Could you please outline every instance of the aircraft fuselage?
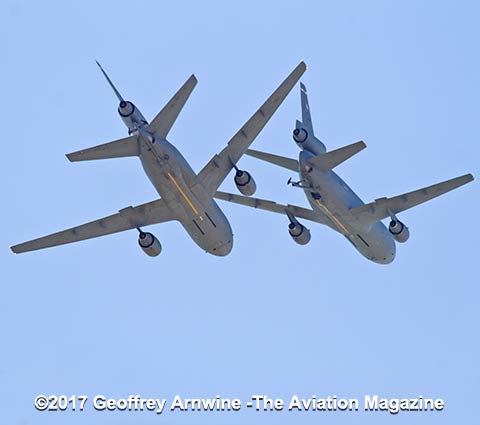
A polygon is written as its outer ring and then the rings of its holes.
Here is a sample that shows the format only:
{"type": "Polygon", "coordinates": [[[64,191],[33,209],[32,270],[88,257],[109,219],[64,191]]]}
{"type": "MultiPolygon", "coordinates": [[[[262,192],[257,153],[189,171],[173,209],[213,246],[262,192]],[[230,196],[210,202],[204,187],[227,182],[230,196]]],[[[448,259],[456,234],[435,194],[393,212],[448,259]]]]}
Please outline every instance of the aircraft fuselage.
{"type": "Polygon", "coordinates": [[[325,223],[334,230],[344,235],[361,254],[368,259],[377,263],[384,264],[391,263],[395,257],[396,248],[394,239],[384,224],[380,222],[368,227],[357,220],[355,216],[349,210],[364,204],[351,188],[333,171],[324,172],[306,162],[315,155],[303,149],[299,156],[299,172],[302,186],[307,198],[313,209],[322,215],[325,219],[325,223]]]}
{"type": "Polygon", "coordinates": [[[138,138],[140,150],[139,155],[143,167],[148,177],[161,197],[196,244],[209,253],[218,256],[225,256],[231,252],[233,244],[233,235],[231,227],[226,217],[213,198],[205,189],[188,163],[179,151],[165,139],[159,140],[154,138],[146,132],[140,131],[138,138]]]}

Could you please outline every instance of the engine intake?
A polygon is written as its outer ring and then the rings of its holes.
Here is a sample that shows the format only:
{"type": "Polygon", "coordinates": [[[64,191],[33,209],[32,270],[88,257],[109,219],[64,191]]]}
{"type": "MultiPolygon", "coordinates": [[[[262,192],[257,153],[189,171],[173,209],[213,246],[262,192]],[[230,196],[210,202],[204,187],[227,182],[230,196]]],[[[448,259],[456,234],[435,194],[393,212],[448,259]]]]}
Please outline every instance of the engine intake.
{"type": "Polygon", "coordinates": [[[119,105],[118,109],[118,113],[123,117],[127,117],[131,116],[134,112],[135,111],[135,107],[133,103],[129,101],[126,101],[122,100],[119,105]]]}
{"type": "Polygon", "coordinates": [[[250,174],[246,171],[237,169],[234,179],[237,188],[242,194],[246,196],[250,196],[254,194],[256,190],[256,184],[254,180],[250,174]]]}
{"type": "Polygon", "coordinates": [[[122,120],[129,129],[129,135],[137,131],[142,127],[148,123],[139,110],[135,106],[132,102],[123,100],[120,101],[118,108],[118,112],[122,120]]]}
{"type": "Polygon", "coordinates": [[[303,143],[307,140],[308,136],[308,132],[305,129],[301,128],[297,128],[293,130],[293,138],[296,143],[303,143]]]}
{"type": "Polygon", "coordinates": [[[140,231],[139,235],[138,240],[139,245],[145,253],[151,257],[157,257],[161,252],[162,247],[159,241],[152,233],[140,231]]]}
{"type": "Polygon", "coordinates": [[[301,123],[297,121],[297,127],[293,131],[293,138],[296,143],[301,149],[305,149],[311,152],[316,155],[322,154],[326,152],[326,148],[324,144],[312,134],[309,133],[305,128],[301,127],[301,123]]]}
{"type": "Polygon", "coordinates": [[[389,231],[397,242],[403,243],[407,241],[409,239],[409,235],[410,235],[408,227],[398,220],[391,220],[389,226],[389,231]]]}
{"type": "Polygon", "coordinates": [[[305,245],[309,243],[311,239],[311,235],[310,230],[298,222],[290,222],[289,226],[288,224],[289,233],[294,241],[298,244],[303,245],[305,245]]]}

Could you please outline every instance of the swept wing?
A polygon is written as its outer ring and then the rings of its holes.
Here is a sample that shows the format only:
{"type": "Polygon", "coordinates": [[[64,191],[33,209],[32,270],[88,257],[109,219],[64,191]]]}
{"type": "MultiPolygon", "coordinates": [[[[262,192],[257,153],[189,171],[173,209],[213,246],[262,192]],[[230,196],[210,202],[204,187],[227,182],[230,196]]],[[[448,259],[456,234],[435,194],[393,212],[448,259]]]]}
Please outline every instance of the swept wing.
{"type": "Polygon", "coordinates": [[[199,173],[200,180],[208,192],[213,195],[234,166],[239,160],[275,112],[305,71],[307,66],[302,61],[274,92],[259,109],[232,138],[224,149],[220,153],[215,155],[199,173]]]}
{"type": "Polygon", "coordinates": [[[366,224],[373,224],[392,215],[390,213],[396,214],[420,204],[428,201],[468,183],[474,179],[471,174],[466,174],[437,184],[390,198],[380,198],[371,203],[354,208],[350,211],[360,221],[366,224]]]}
{"type": "Polygon", "coordinates": [[[234,203],[250,207],[287,215],[287,211],[291,213],[296,217],[305,219],[322,224],[331,225],[325,222],[321,216],[312,210],[297,206],[288,204],[286,205],[277,203],[273,201],[250,197],[219,191],[214,194],[214,198],[234,203]]]}
{"type": "Polygon", "coordinates": [[[65,244],[106,235],[119,232],[130,229],[153,224],[174,220],[175,218],[162,199],[160,199],[134,207],[128,207],[119,211],[119,213],[115,214],[78,226],[30,241],[10,247],[14,253],[22,253],[65,244]]]}

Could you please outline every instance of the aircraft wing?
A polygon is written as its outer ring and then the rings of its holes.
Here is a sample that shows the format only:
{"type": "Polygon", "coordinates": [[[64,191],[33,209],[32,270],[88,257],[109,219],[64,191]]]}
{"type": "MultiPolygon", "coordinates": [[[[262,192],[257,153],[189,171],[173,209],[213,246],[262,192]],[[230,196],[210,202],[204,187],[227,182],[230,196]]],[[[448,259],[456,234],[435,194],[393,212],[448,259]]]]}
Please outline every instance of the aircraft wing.
{"type": "Polygon", "coordinates": [[[162,199],[159,199],[154,201],[134,207],[128,207],[121,210],[117,213],[88,223],[20,244],[11,247],[12,251],[16,254],[65,244],[106,235],[152,224],[174,220],[175,218],[170,210],[162,199]]]}
{"type": "Polygon", "coordinates": [[[273,201],[249,197],[229,193],[220,191],[218,191],[213,195],[214,198],[254,208],[260,209],[286,215],[287,210],[292,213],[296,217],[323,224],[328,225],[323,218],[312,210],[290,204],[286,205],[280,204],[273,201]]]}
{"type": "Polygon", "coordinates": [[[391,198],[380,198],[371,203],[351,209],[351,213],[355,216],[362,222],[368,224],[373,224],[381,220],[390,216],[390,212],[396,214],[437,197],[461,186],[473,180],[472,174],[467,174],[443,182],[391,198]]]}
{"type": "Polygon", "coordinates": [[[246,151],[294,86],[298,81],[306,69],[305,63],[301,62],[274,92],[259,109],[232,138],[224,149],[220,153],[215,155],[199,173],[200,180],[208,192],[213,195],[234,166],[246,151]]]}

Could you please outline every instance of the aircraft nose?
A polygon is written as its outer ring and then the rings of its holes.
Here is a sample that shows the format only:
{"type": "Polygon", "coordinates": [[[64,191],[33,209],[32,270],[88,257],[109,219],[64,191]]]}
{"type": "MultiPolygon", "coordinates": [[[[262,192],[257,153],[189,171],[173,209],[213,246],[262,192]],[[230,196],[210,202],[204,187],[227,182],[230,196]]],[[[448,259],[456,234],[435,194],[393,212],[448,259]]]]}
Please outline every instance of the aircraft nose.
{"type": "Polygon", "coordinates": [[[233,244],[231,239],[229,240],[218,247],[213,252],[214,255],[219,256],[224,256],[228,255],[231,251],[233,247],[233,244]]]}
{"type": "Polygon", "coordinates": [[[379,264],[388,264],[392,263],[395,258],[395,251],[389,251],[389,253],[386,253],[383,257],[379,258],[376,258],[374,261],[379,264]]]}

